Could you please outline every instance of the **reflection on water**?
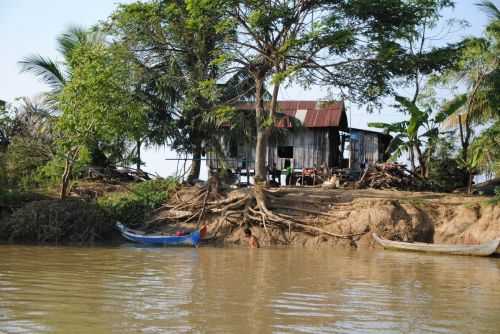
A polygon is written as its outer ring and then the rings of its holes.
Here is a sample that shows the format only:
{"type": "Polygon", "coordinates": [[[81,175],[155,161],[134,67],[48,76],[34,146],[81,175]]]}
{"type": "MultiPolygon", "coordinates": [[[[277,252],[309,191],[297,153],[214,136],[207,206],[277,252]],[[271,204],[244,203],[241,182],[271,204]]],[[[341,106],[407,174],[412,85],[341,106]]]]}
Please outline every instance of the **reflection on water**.
{"type": "Polygon", "coordinates": [[[116,248],[66,248],[23,246],[0,246],[0,333],[336,333],[498,333],[500,326],[500,259],[439,256],[410,253],[386,252],[362,253],[329,250],[271,249],[173,249],[122,247],[116,248]]]}

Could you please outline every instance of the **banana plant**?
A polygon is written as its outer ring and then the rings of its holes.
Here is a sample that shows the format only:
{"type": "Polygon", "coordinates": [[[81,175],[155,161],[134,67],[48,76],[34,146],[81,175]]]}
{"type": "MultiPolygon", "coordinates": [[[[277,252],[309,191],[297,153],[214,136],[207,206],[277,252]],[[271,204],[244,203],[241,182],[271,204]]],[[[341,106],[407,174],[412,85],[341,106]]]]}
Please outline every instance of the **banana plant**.
{"type": "Polygon", "coordinates": [[[426,178],[429,172],[427,167],[439,135],[437,124],[441,121],[442,115],[439,114],[432,118],[432,109],[428,108],[424,110],[418,107],[416,103],[405,97],[401,96],[396,96],[395,98],[403,112],[409,116],[408,120],[392,123],[369,123],[368,126],[383,129],[385,133],[393,135],[393,139],[388,147],[388,153],[391,153],[391,160],[396,160],[400,158],[402,154],[406,152],[409,154],[409,158],[413,172],[416,172],[416,159],[419,162],[420,176],[426,178]],[[426,139],[427,149],[422,151],[423,139],[426,139]]]}

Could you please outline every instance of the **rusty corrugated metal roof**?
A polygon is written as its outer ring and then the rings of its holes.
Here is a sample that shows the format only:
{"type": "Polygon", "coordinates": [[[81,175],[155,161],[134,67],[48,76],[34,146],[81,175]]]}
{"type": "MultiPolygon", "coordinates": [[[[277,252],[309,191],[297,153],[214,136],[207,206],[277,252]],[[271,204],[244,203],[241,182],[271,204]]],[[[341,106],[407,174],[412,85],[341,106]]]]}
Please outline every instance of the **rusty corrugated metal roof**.
{"type": "MultiPolygon", "coordinates": [[[[276,124],[277,127],[292,127],[293,122],[288,118],[292,118],[300,122],[304,127],[311,128],[337,127],[343,129],[347,129],[347,117],[345,113],[345,106],[343,101],[328,102],[314,101],[305,101],[301,100],[293,101],[287,100],[289,101],[278,101],[278,113],[285,115],[285,117],[279,119],[276,124]]],[[[254,104],[247,103],[235,105],[235,108],[242,110],[252,110],[255,108],[254,104]]],[[[269,103],[266,103],[266,108],[269,107],[269,103]]]]}

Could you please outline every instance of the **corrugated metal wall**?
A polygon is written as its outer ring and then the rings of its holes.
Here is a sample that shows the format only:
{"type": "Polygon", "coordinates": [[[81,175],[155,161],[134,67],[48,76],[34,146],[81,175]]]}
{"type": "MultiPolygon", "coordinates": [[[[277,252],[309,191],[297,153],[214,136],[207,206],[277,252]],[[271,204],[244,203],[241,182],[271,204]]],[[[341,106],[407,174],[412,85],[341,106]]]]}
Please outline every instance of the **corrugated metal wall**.
{"type": "Polygon", "coordinates": [[[350,140],[351,162],[351,168],[360,169],[361,163],[365,161],[369,164],[373,164],[379,162],[379,148],[378,135],[376,134],[352,130],[351,131],[350,140]]]}

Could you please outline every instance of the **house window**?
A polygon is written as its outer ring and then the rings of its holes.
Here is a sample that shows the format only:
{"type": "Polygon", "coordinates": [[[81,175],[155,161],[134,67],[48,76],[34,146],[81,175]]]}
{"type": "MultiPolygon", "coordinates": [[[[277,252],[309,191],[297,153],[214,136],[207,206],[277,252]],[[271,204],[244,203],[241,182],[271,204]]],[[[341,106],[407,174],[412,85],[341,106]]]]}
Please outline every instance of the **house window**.
{"type": "Polygon", "coordinates": [[[293,157],[293,146],[278,146],[278,157],[281,158],[292,159],[293,157]]]}

